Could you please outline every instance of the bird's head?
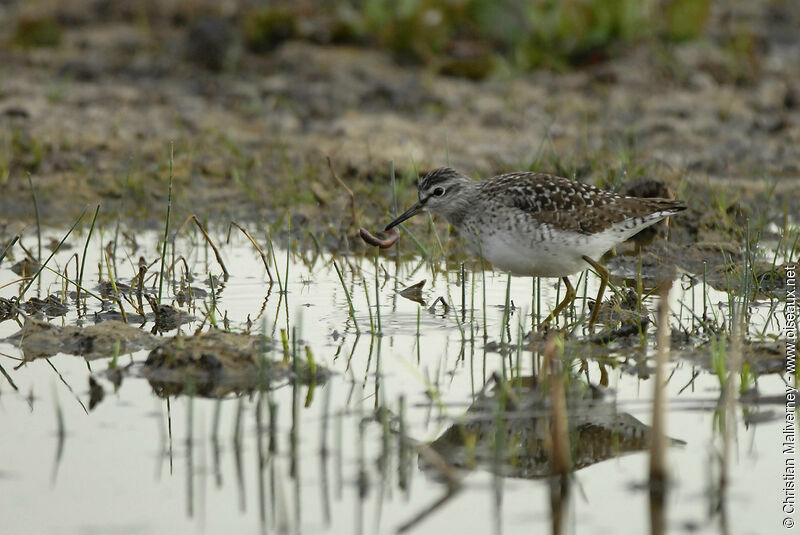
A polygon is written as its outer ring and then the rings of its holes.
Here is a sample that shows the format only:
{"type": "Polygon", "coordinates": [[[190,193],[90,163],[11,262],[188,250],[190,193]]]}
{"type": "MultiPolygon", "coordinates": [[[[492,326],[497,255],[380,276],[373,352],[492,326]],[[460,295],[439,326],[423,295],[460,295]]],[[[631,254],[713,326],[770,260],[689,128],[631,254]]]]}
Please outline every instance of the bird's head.
{"type": "Polygon", "coordinates": [[[435,169],[427,174],[420,182],[418,186],[418,201],[402,214],[387,225],[385,230],[389,230],[418,213],[426,209],[443,216],[449,220],[452,219],[452,215],[461,211],[468,198],[468,193],[473,183],[468,177],[449,167],[435,169]]]}

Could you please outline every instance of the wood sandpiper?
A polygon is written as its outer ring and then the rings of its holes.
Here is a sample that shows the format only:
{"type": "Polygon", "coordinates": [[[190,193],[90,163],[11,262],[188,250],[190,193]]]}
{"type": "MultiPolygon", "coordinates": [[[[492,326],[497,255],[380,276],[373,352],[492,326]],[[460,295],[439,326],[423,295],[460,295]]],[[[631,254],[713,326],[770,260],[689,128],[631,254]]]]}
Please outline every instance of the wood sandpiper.
{"type": "Polygon", "coordinates": [[[549,323],[575,299],[575,291],[567,276],[592,266],[601,278],[600,286],[590,318],[590,326],[596,322],[602,297],[608,283],[609,271],[597,262],[603,254],[645,228],[687,208],[682,201],[654,198],[628,197],[572,180],[543,173],[519,172],[504,174],[477,182],[451,168],[434,169],[423,178],[418,187],[418,202],[386,226],[387,231],[425,209],[443,217],[460,232],[471,252],[481,256],[495,266],[513,274],[541,277],[560,277],[567,287],[566,296],[542,323],[549,323]]]}

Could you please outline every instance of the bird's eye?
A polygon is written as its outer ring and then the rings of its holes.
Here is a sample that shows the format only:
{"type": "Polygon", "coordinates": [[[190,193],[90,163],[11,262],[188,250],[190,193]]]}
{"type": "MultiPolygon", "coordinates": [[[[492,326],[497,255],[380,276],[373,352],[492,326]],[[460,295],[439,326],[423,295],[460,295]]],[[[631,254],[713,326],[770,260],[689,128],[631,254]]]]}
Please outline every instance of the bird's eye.
{"type": "Polygon", "coordinates": [[[445,191],[445,189],[441,187],[438,187],[434,189],[433,194],[435,196],[440,197],[444,195],[445,191]]]}

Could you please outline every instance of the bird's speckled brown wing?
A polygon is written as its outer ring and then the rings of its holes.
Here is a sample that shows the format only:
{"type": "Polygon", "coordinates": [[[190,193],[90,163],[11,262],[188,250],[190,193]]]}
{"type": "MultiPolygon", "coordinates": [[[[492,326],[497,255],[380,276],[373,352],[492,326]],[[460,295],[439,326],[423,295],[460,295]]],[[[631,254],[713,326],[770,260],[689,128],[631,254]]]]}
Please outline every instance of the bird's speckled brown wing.
{"type": "Polygon", "coordinates": [[[598,233],[626,220],[646,219],[651,215],[663,212],[678,212],[684,208],[682,202],[663,199],[650,199],[627,197],[583,183],[543,173],[522,172],[500,175],[479,183],[484,196],[509,207],[516,208],[541,224],[547,224],[555,229],[590,234],[598,233]]]}

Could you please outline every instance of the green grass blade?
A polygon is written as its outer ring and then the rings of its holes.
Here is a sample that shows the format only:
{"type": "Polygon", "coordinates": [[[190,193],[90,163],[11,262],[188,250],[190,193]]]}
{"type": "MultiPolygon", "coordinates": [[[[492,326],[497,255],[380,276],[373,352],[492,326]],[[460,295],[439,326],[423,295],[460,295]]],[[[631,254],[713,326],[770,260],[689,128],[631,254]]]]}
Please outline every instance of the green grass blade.
{"type": "Polygon", "coordinates": [[[171,142],[170,146],[169,169],[169,180],[168,201],[162,252],[160,271],[158,297],[158,303],[161,304],[162,300],[162,295],[165,261],[167,245],[169,233],[171,206],[173,180],[173,166],[174,160],[173,145],[171,142]]]}
{"type": "Polygon", "coordinates": [[[79,223],[83,218],[86,212],[85,208],[82,213],[55,248],[47,259],[39,268],[33,277],[29,280],[27,285],[23,289],[20,295],[23,296],[33,283],[40,275],[47,264],[58,251],[79,223]]]}

